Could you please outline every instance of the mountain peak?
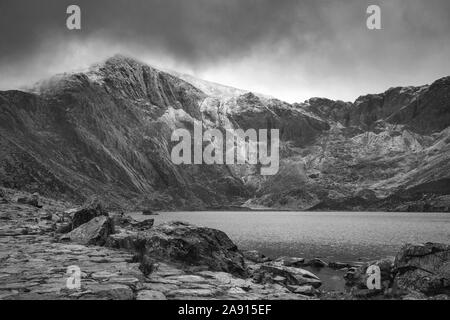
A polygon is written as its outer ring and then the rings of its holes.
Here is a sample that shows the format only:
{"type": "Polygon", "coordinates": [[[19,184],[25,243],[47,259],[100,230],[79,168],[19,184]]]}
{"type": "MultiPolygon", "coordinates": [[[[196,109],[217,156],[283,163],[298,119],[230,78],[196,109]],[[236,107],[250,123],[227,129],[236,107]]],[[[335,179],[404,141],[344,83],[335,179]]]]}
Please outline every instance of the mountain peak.
{"type": "Polygon", "coordinates": [[[124,55],[122,54],[116,54],[109,58],[107,58],[103,63],[99,64],[104,66],[111,65],[123,65],[142,66],[147,66],[149,65],[133,57],[124,55]]]}

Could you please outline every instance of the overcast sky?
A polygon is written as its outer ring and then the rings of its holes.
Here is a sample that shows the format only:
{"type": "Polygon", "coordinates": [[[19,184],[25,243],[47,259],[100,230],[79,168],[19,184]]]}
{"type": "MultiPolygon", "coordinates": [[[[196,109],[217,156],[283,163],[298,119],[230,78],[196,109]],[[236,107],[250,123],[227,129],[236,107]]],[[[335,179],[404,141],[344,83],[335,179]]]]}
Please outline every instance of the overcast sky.
{"type": "Polygon", "coordinates": [[[425,84],[450,74],[450,0],[224,0],[70,0],[0,0],[0,90],[15,89],[56,73],[82,68],[118,53],[132,56],[153,65],[191,74],[204,79],[266,94],[291,102],[301,101],[315,96],[354,101],[359,95],[381,92],[392,86],[425,84]],[[69,4],[78,4],[82,11],[82,31],[69,31],[66,27],[66,9],[69,4]],[[382,30],[368,30],[366,26],[366,10],[369,4],[379,4],[382,11],[382,30]]]}

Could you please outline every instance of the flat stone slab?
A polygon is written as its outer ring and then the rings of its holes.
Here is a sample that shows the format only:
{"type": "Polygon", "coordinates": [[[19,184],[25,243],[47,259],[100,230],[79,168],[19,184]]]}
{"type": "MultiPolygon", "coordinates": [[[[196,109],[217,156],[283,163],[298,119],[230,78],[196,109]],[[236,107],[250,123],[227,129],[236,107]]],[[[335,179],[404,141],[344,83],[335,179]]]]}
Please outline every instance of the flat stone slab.
{"type": "Polygon", "coordinates": [[[187,268],[182,270],[180,266],[167,262],[157,261],[155,270],[146,277],[139,268],[139,263],[135,261],[133,252],[98,246],[58,242],[53,233],[59,226],[59,219],[45,212],[46,208],[40,209],[29,206],[9,203],[0,205],[0,213],[2,217],[0,228],[0,299],[30,299],[111,300],[126,300],[203,299],[239,299],[250,300],[288,298],[299,298],[284,287],[274,284],[256,284],[250,279],[243,279],[226,272],[207,271],[203,268],[187,268]],[[79,267],[80,287],[76,289],[67,287],[67,282],[70,276],[67,269],[71,266],[79,267]]]}

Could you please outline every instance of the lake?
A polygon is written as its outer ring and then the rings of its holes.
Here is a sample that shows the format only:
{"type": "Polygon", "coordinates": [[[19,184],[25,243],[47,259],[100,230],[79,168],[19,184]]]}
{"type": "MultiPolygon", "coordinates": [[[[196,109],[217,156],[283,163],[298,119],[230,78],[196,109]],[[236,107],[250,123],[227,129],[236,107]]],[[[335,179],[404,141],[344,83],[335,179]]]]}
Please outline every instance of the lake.
{"type": "MultiPolygon", "coordinates": [[[[332,261],[370,260],[394,255],[404,243],[441,242],[450,243],[450,213],[396,213],[350,212],[271,212],[267,211],[235,212],[163,212],[156,216],[152,216],[155,220],[155,224],[176,220],[214,228],[224,231],[241,249],[256,249],[269,256],[277,257],[282,255],[304,257],[319,257],[332,261]]],[[[140,214],[133,214],[133,217],[141,219],[151,217],[145,217],[140,214]]]]}
{"type": "MultiPolygon", "coordinates": [[[[403,244],[408,243],[441,242],[450,244],[450,213],[389,213],[367,212],[296,212],[246,211],[244,212],[163,212],[151,218],[155,218],[155,224],[176,220],[214,228],[224,231],[242,250],[257,250],[271,257],[288,256],[309,258],[318,257],[328,261],[337,261],[344,262],[365,261],[394,256],[403,244]]],[[[326,281],[326,288],[341,289],[343,285],[342,274],[337,274],[327,269],[313,271],[326,281]]],[[[148,218],[139,213],[134,213],[133,217],[140,220],[148,218]]]]}

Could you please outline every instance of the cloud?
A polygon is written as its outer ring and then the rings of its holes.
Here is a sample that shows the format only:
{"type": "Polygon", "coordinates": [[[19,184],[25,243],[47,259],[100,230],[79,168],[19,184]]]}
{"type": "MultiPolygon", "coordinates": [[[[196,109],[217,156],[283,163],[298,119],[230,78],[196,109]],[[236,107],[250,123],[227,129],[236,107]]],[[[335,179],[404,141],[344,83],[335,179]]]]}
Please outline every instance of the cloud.
{"type": "Polygon", "coordinates": [[[445,0],[380,0],[376,1],[346,0],[304,0],[151,0],[115,1],[103,0],[89,1],[43,0],[37,1],[3,0],[0,4],[0,89],[9,89],[49,76],[54,73],[80,68],[118,53],[128,54],[153,64],[186,72],[215,81],[272,95],[290,101],[300,101],[312,96],[323,96],[351,100],[362,94],[384,90],[393,85],[423,84],[449,74],[450,68],[450,22],[446,15],[450,10],[450,2],[445,0]],[[369,31],[365,24],[365,10],[369,4],[379,4],[382,10],[382,31],[369,31]],[[82,10],[82,31],[70,31],[65,28],[66,9],[69,4],[78,4],[82,10]]]}

